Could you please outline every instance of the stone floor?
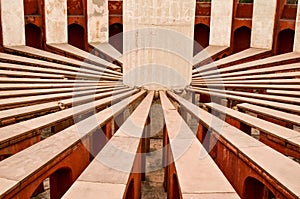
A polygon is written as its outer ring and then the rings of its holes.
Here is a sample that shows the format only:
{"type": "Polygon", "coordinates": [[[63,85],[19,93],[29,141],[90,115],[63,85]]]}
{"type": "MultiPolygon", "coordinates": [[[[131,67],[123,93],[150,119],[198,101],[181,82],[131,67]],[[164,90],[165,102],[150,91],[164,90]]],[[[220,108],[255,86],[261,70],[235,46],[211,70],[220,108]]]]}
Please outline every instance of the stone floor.
{"type": "MultiPolygon", "coordinates": [[[[153,172],[146,173],[146,179],[142,184],[142,199],[166,199],[167,195],[163,188],[164,174],[164,170],[165,169],[161,168],[162,162],[162,155],[159,151],[159,153],[152,153],[147,156],[146,165],[146,171],[151,171],[153,172]]],[[[153,152],[158,150],[162,148],[162,139],[151,139],[150,144],[150,150],[153,152]]]]}

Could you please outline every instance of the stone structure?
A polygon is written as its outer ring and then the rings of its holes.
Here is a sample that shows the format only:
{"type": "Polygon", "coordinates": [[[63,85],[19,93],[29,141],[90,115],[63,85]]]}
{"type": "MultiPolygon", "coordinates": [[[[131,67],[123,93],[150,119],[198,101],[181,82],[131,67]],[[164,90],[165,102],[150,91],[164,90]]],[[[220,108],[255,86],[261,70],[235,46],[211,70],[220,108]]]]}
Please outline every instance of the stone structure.
{"type": "Polygon", "coordinates": [[[232,21],[233,7],[233,0],[228,0],[224,1],[220,0],[216,0],[211,2],[211,20],[210,24],[211,28],[210,33],[210,40],[209,44],[211,45],[220,46],[230,46],[231,34],[232,21]]]}
{"type": "Polygon", "coordinates": [[[195,0],[173,1],[165,1],[161,0],[155,1],[137,1],[129,0],[123,2],[124,18],[124,48],[123,52],[124,80],[124,84],[131,86],[144,86],[156,88],[183,88],[188,85],[191,81],[192,57],[194,16],[195,10],[195,0]]]}
{"type": "Polygon", "coordinates": [[[108,37],[109,31],[108,33],[109,28],[108,21],[109,20],[108,15],[108,0],[98,1],[92,0],[88,0],[87,2],[88,22],[88,42],[91,43],[98,42],[105,43],[103,42],[108,42],[108,37]]]}
{"type": "Polygon", "coordinates": [[[286,0],[256,0],[252,3],[241,3],[237,0],[214,0],[210,3],[190,0],[1,0],[0,59],[0,198],[33,198],[42,194],[49,198],[93,198],[154,199],[149,193],[155,192],[156,197],[173,199],[184,198],[223,198],[262,199],[278,198],[299,199],[300,193],[300,79],[300,33],[300,4],[291,4],[286,0]],[[202,45],[204,49],[193,46],[193,39],[202,45]],[[204,54],[209,55],[204,59],[194,59],[204,54]]]}
{"type": "Polygon", "coordinates": [[[45,23],[46,37],[46,41],[48,44],[67,43],[68,41],[67,20],[67,1],[65,0],[45,0],[45,23]]]}
{"type": "Polygon", "coordinates": [[[253,17],[252,21],[253,21],[252,27],[251,38],[251,47],[258,48],[263,48],[271,50],[272,48],[274,31],[275,19],[277,1],[275,0],[271,0],[267,2],[265,1],[254,1],[253,8],[253,17]]]}
{"type": "Polygon", "coordinates": [[[8,46],[26,45],[25,44],[25,32],[24,15],[24,11],[23,0],[11,1],[2,0],[1,3],[1,23],[2,29],[3,45],[8,46]],[[11,21],[11,23],[7,23],[7,21],[11,21]]]}

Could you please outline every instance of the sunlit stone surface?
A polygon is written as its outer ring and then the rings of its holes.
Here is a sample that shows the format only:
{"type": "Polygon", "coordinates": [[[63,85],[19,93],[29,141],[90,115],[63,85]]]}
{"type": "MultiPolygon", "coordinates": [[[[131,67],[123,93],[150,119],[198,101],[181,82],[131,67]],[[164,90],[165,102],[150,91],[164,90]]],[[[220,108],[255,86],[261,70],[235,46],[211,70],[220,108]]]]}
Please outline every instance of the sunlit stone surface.
{"type": "Polygon", "coordinates": [[[25,45],[25,28],[24,15],[24,11],[23,0],[12,0],[14,1],[6,0],[1,0],[1,21],[3,40],[3,44],[4,46],[8,46],[25,45]]]}
{"type": "Polygon", "coordinates": [[[108,0],[101,0],[97,1],[93,0],[87,0],[88,23],[88,42],[90,43],[99,42],[103,43],[104,42],[108,42],[108,29],[109,31],[108,24],[108,0]]]}
{"type": "Polygon", "coordinates": [[[66,43],[68,42],[67,23],[67,0],[45,0],[45,16],[46,36],[46,41],[48,44],[59,43],[66,43]]]}
{"type": "Polygon", "coordinates": [[[196,4],[195,0],[170,1],[158,0],[145,1],[141,0],[128,0],[123,2],[124,49],[123,65],[124,79],[123,77],[124,84],[132,86],[141,86],[150,87],[154,89],[165,87],[172,88],[183,88],[190,84],[192,71],[193,39],[194,31],[195,6],[196,4]]]}

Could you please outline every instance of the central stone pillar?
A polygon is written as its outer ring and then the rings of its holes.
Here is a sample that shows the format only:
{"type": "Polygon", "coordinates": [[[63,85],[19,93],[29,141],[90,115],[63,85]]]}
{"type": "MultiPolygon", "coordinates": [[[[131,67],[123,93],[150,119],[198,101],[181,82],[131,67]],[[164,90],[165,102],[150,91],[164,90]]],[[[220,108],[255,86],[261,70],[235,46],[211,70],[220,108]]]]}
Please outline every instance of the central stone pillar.
{"type": "Polygon", "coordinates": [[[173,88],[183,88],[190,84],[192,75],[193,42],[194,32],[194,25],[196,0],[191,0],[123,0],[123,43],[124,47],[123,56],[123,69],[124,75],[123,80],[124,84],[131,86],[141,86],[152,89],[173,88]]]}

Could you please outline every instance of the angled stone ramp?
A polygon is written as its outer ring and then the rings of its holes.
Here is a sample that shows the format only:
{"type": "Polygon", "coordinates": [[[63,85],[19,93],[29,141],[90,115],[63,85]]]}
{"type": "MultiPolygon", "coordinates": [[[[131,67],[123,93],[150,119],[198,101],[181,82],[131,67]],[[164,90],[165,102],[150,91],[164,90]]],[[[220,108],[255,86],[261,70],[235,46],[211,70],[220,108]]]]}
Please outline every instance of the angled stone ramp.
{"type": "Polygon", "coordinates": [[[267,100],[275,102],[278,102],[290,104],[300,105],[300,103],[299,98],[295,97],[281,96],[272,95],[264,94],[253,93],[238,91],[223,90],[213,89],[198,88],[197,90],[219,93],[226,94],[234,95],[240,97],[246,97],[258,99],[267,100]]]}
{"type": "Polygon", "coordinates": [[[165,163],[168,165],[165,173],[168,177],[166,182],[167,186],[168,198],[231,198],[240,198],[234,189],[206,151],[189,127],[177,111],[164,92],[160,90],[160,98],[162,106],[166,128],[164,135],[164,153],[165,163]]]}
{"type": "Polygon", "coordinates": [[[267,146],[257,140],[202,109],[173,93],[168,91],[167,93],[170,97],[181,105],[181,109],[184,109],[199,121],[197,136],[201,142],[203,142],[205,147],[211,156],[239,195],[241,197],[247,194],[246,190],[251,190],[254,195],[254,199],[265,187],[268,189],[274,194],[276,198],[294,198],[296,199],[300,197],[300,165],[287,157],[267,146]],[[251,184],[247,183],[253,178],[264,185],[255,189],[251,189],[251,184]],[[241,169],[245,172],[236,172],[241,169]]]}
{"type": "MultiPolygon", "coordinates": [[[[279,84],[246,84],[242,83],[238,84],[228,84],[222,83],[220,84],[208,84],[210,85],[204,84],[194,84],[190,85],[193,86],[196,88],[205,88],[222,89],[238,89],[245,90],[254,89],[265,90],[270,89],[281,90],[283,86],[283,85],[279,84]]],[[[284,87],[286,90],[295,91],[299,91],[300,89],[300,85],[298,84],[284,84],[284,87]]]]}
{"type": "Polygon", "coordinates": [[[300,116],[298,115],[288,113],[281,111],[276,110],[269,108],[248,103],[242,103],[237,105],[239,111],[244,112],[249,112],[257,114],[257,117],[260,118],[264,119],[273,123],[282,125],[288,128],[293,129],[293,125],[300,126],[300,116]],[[271,119],[268,118],[273,118],[273,120],[271,119]]]}
{"type": "Polygon", "coordinates": [[[204,64],[205,63],[209,63],[213,62],[213,59],[219,55],[223,54],[225,52],[230,48],[226,46],[216,46],[210,45],[208,46],[198,53],[193,57],[193,68],[199,67],[199,66],[204,64]]]}
{"type": "Polygon", "coordinates": [[[116,95],[130,90],[132,89],[120,89],[122,90],[111,91],[100,93],[94,96],[85,96],[76,98],[72,98],[58,101],[42,103],[40,104],[30,105],[22,107],[4,110],[1,111],[0,117],[1,125],[6,125],[27,119],[36,117],[38,116],[47,114],[49,112],[53,112],[58,111],[64,108],[66,108],[77,105],[77,104],[81,104],[106,97],[108,97],[112,95],[116,95]]]}
{"type": "MultiPolygon", "coordinates": [[[[270,79],[266,79],[250,80],[244,79],[246,80],[235,80],[221,81],[214,83],[216,82],[209,83],[211,82],[207,82],[205,83],[209,86],[211,84],[223,84],[221,83],[228,84],[282,84],[280,85],[287,84],[293,84],[300,85],[300,80],[296,78],[295,79],[293,78],[286,79],[282,77],[283,78],[270,79]]],[[[192,84],[194,84],[194,83],[193,81],[192,84]]],[[[195,83],[196,84],[197,84],[197,82],[195,83]]],[[[297,74],[298,76],[298,73],[297,74]]]]}
{"type": "MultiPolygon", "coordinates": [[[[93,86],[89,87],[81,87],[75,88],[77,87],[71,88],[59,88],[41,89],[24,89],[16,90],[18,89],[6,90],[2,90],[0,93],[0,99],[7,98],[22,97],[27,96],[31,96],[47,94],[68,93],[66,92],[77,92],[82,91],[95,90],[100,87],[105,88],[109,88],[112,86],[93,86]]],[[[120,86],[115,86],[118,87],[120,86]]]]}
{"type": "MultiPolygon", "coordinates": [[[[93,84],[100,82],[96,80],[77,80],[57,79],[43,79],[25,78],[14,78],[0,77],[0,83],[49,83],[47,82],[56,83],[73,83],[80,84],[91,83],[95,83],[93,84]]],[[[109,81],[101,81],[104,82],[111,82],[109,81]]]]}
{"type": "Polygon", "coordinates": [[[266,49],[256,48],[250,48],[243,51],[233,54],[221,59],[205,65],[198,65],[193,71],[193,73],[199,72],[203,72],[205,71],[214,69],[219,68],[219,69],[222,68],[237,64],[239,64],[247,62],[252,61],[271,56],[271,51],[266,49]]]}
{"type": "MultiPolygon", "coordinates": [[[[275,66],[263,68],[254,69],[256,68],[250,68],[250,70],[246,70],[233,72],[229,72],[212,75],[205,76],[202,78],[207,79],[212,79],[221,78],[232,77],[249,75],[264,74],[276,73],[287,72],[300,71],[300,64],[296,63],[292,64],[290,64],[275,66]]],[[[201,79],[201,77],[192,78],[195,80],[198,79],[201,79]]]]}
{"type": "Polygon", "coordinates": [[[121,67],[107,61],[101,58],[90,53],[75,47],[69,44],[65,43],[61,43],[57,44],[47,44],[47,46],[52,50],[53,48],[53,52],[60,52],[66,55],[67,56],[69,55],[81,61],[84,61],[89,63],[95,65],[109,69],[115,71],[121,71],[121,67]]]}
{"type": "Polygon", "coordinates": [[[269,94],[278,95],[285,96],[300,97],[300,91],[296,91],[282,90],[276,90],[268,89],[266,92],[269,94]]]}
{"type": "Polygon", "coordinates": [[[58,83],[60,84],[54,83],[22,83],[18,84],[14,83],[1,83],[0,90],[0,91],[17,90],[22,90],[41,89],[48,89],[71,88],[85,88],[101,86],[112,86],[110,87],[121,85],[119,82],[100,82],[96,83],[87,83],[83,84],[69,83],[58,83]]]}
{"type": "Polygon", "coordinates": [[[43,60],[71,66],[81,67],[94,69],[101,72],[105,71],[105,72],[117,75],[122,75],[121,73],[107,68],[108,66],[101,67],[81,61],[70,58],[56,54],[42,50],[34,48],[27,46],[8,46],[10,47],[5,47],[5,52],[21,55],[27,57],[43,60]]]}
{"type": "Polygon", "coordinates": [[[17,153],[22,150],[40,141],[41,139],[41,133],[42,129],[49,127],[53,127],[53,134],[59,132],[60,129],[64,129],[74,124],[74,120],[81,116],[88,115],[92,113],[101,111],[105,108],[109,107],[112,101],[119,101],[126,98],[131,96],[138,92],[138,90],[134,90],[100,99],[74,107],[62,110],[42,116],[36,117],[0,128],[0,155],[5,157],[10,156],[17,153]],[[64,123],[69,122],[66,124],[64,123]]]}
{"type": "Polygon", "coordinates": [[[202,90],[194,88],[188,88],[187,90],[202,95],[207,95],[213,97],[215,97],[214,100],[223,99],[225,99],[240,102],[238,103],[245,102],[250,103],[267,107],[269,107],[281,110],[292,113],[300,113],[300,106],[292,104],[288,104],[280,102],[275,102],[267,100],[258,99],[249,97],[244,97],[236,95],[215,92],[202,90]]]}
{"type": "Polygon", "coordinates": [[[117,91],[118,89],[122,89],[126,88],[124,85],[123,87],[109,88],[105,88],[99,87],[93,90],[81,91],[73,91],[66,93],[52,94],[48,94],[32,96],[27,96],[14,98],[4,99],[0,99],[0,110],[4,110],[6,109],[25,106],[44,103],[47,102],[56,101],[61,101],[65,99],[72,99],[76,101],[78,97],[88,97],[97,97],[97,94],[109,91],[117,91]]]}
{"type": "Polygon", "coordinates": [[[211,66],[211,70],[204,71],[196,70],[198,71],[193,71],[193,77],[197,77],[204,76],[219,74],[224,73],[239,71],[243,71],[253,68],[264,68],[273,66],[289,64],[296,63],[300,61],[300,53],[292,52],[291,53],[287,53],[266,58],[253,61],[245,63],[235,65],[226,67],[224,68],[218,69],[212,65],[211,66]]]}
{"type": "Polygon", "coordinates": [[[222,82],[226,83],[229,81],[245,80],[249,80],[268,79],[290,79],[299,78],[300,76],[300,72],[283,72],[279,73],[264,74],[254,75],[248,75],[231,77],[227,77],[210,79],[193,79],[193,83],[222,83],[222,82]]]}
{"type": "Polygon", "coordinates": [[[111,61],[112,63],[116,61],[120,64],[122,65],[123,61],[122,60],[122,53],[121,53],[110,44],[107,42],[103,43],[97,42],[90,42],[89,44],[93,49],[94,50],[98,51],[104,54],[106,58],[107,56],[110,63],[111,61]]]}
{"type": "Polygon", "coordinates": [[[128,98],[123,100],[116,104],[92,116],[80,121],[74,125],[40,142],[27,148],[20,152],[0,162],[0,194],[1,198],[30,198],[33,193],[43,180],[50,176],[50,181],[52,180],[51,175],[55,177],[51,193],[51,197],[60,198],[88,165],[90,162],[90,154],[88,150],[94,133],[113,119],[113,117],[119,114],[127,108],[131,104],[142,98],[145,94],[145,91],[141,91],[136,94],[128,98]],[[69,181],[62,182],[64,178],[59,176],[55,176],[55,172],[67,167],[72,174],[67,176],[69,181]],[[25,166],[20,171],[19,166],[21,164],[25,166]],[[75,161],[79,164],[74,164],[75,161]]]}
{"type": "Polygon", "coordinates": [[[97,66],[81,62],[77,62],[79,63],[72,65],[66,63],[64,64],[53,62],[51,60],[47,61],[35,58],[32,58],[16,55],[5,53],[0,53],[0,61],[4,63],[8,63],[24,65],[33,66],[44,68],[58,69],[61,70],[69,71],[78,73],[100,75],[104,75],[115,77],[119,77],[123,74],[115,72],[111,72],[110,70],[101,69],[103,68],[97,66]]]}
{"type": "Polygon", "coordinates": [[[259,140],[263,143],[278,151],[283,154],[287,156],[296,157],[294,158],[300,159],[300,133],[298,132],[264,120],[250,115],[245,114],[240,112],[223,106],[215,103],[205,103],[206,107],[208,107],[211,113],[218,116],[218,114],[223,115],[226,117],[225,121],[233,126],[234,126],[243,131],[249,135],[251,135],[251,128],[259,129],[259,140]]]}
{"type": "Polygon", "coordinates": [[[146,122],[148,117],[154,95],[154,91],[151,91],[128,118],[99,153],[92,162],[81,175],[63,197],[64,198],[97,198],[100,194],[102,199],[117,199],[124,198],[139,199],[141,194],[141,182],[143,154],[142,154],[143,143],[143,139],[146,122]],[[111,190],[115,190],[112,194],[111,190]]]}
{"type": "Polygon", "coordinates": [[[98,79],[107,80],[114,80],[118,81],[122,78],[118,76],[107,75],[103,73],[104,74],[88,74],[84,73],[80,70],[76,72],[63,70],[61,69],[45,68],[37,66],[31,66],[15,64],[4,63],[0,63],[0,70],[3,71],[7,71],[9,70],[21,72],[25,73],[25,74],[29,72],[34,73],[42,74],[46,76],[47,75],[57,76],[61,78],[76,79],[94,79],[100,80],[98,79]]]}
{"type": "Polygon", "coordinates": [[[33,72],[9,70],[1,70],[0,68],[0,77],[18,78],[23,78],[21,77],[30,78],[44,79],[42,78],[49,79],[64,79],[64,75],[62,75],[47,73],[48,74],[37,72],[33,72]]]}

